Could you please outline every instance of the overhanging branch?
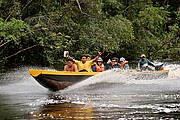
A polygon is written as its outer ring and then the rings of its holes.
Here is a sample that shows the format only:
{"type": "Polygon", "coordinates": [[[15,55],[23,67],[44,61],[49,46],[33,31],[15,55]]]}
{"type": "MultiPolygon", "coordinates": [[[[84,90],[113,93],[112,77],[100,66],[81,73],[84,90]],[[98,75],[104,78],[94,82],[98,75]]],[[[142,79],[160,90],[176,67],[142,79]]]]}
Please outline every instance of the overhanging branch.
{"type": "Polygon", "coordinates": [[[8,41],[0,45],[0,48],[4,46],[5,45],[11,41],[8,41]]]}
{"type": "Polygon", "coordinates": [[[40,44],[36,44],[36,45],[31,46],[27,48],[21,50],[7,57],[2,58],[1,61],[1,62],[10,58],[19,54],[20,53],[35,47],[39,45],[40,44]]]}
{"type": "Polygon", "coordinates": [[[89,15],[87,13],[83,12],[80,5],[79,0],[76,0],[76,1],[78,5],[78,9],[79,7],[80,12],[86,15],[89,15]]]}

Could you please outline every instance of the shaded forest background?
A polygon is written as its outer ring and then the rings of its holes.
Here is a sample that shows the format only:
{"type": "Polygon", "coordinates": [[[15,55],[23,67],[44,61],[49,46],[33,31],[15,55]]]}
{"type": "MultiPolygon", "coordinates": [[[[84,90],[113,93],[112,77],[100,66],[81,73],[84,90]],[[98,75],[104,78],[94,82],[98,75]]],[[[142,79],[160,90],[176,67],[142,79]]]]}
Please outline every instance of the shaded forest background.
{"type": "Polygon", "coordinates": [[[102,51],[104,55],[104,60],[107,57],[116,55],[118,57],[122,56],[129,60],[137,60],[141,53],[146,54],[149,58],[156,59],[169,59],[179,61],[180,55],[180,28],[179,30],[180,22],[180,0],[0,0],[0,68],[6,68],[21,65],[36,65],[49,66],[51,65],[60,70],[64,64],[65,60],[63,57],[63,51],[68,50],[74,58],[79,59],[81,54],[89,53],[93,56],[97,56],[97,51],[102,51]]]}

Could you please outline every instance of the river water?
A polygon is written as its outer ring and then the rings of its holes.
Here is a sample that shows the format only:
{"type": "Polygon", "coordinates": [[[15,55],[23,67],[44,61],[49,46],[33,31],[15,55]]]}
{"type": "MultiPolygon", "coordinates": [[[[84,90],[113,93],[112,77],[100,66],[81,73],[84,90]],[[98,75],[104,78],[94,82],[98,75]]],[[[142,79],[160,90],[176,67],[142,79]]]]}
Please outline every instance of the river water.
{"type": "Polygon", "coordinates": [[[10,70],[4,73],[0,73],[0,119],[12,120],[27,119],[76,119],[113,119],[117,120],[132,119],[136,120],[147,119],[180,119],[180,64],[169,64],[164,68],[170,70],[169,75],[167,78],[154,79],[150,80],[135,80],[125,72],[120,73],[113,70],[104,72],[67,88],[67,89],[55,92],[51,92],[40,85],[28,74],[28,69],[46,69],[48,68],[28,67],[23,67],[10,70]]]}

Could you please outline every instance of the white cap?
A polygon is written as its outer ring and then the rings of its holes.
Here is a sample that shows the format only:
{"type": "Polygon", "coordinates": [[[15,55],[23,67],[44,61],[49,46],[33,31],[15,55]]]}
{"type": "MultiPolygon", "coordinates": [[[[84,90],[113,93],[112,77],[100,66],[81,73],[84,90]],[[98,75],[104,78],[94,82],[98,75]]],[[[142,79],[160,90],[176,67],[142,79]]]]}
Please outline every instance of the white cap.
{"type": "Polygon", "coordinates": [[[141,57],[146,57],[145,54],[142,54],[141,57]]]}
{"type": "Polygon", "coordinates": [[[126,58],[122,57],[121,56],[120,61],[125,61],[125,59],[126,58]]]}

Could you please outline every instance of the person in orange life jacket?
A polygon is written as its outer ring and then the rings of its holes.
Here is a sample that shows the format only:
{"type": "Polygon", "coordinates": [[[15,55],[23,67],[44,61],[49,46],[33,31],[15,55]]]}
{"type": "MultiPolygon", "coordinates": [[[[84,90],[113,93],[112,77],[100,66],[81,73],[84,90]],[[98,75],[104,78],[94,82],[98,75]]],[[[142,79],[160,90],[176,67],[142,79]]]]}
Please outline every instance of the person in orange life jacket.
{"type": "Polygon", "coordinates": [[[120,69],[126,69],[124,70],[129,69],[128,61],[126,61],[124,57],[121,57],[120,60],[120,69]]]}
{"type": "Polygon", "coordinates": [[[104,67],[102,58],[100,57],[96,60],[96,64],[94,65],[95,67],[95,72],[103,72],[104,71],[104,67]]]}
{"type": "MultiPolygon", "coordinates": [[[[81,61],[75,60],[74,60],[76,65],[77,65],[79,72],[92,72],[92,68],[91,67],[93,63],[93,62],[97,60],[99,56],[103,55],[102,54],[101,52],[98,52],[98,56],[97,56],[93,59],[89,61],[87,60],[87,56],[86,55],[82,55],[81,57],[81,61]]],[[[70,57],[69,55],[68,57],[70,57]]]]}
{"type": "Polygon", "coordinates": [[[77,66],[78,65],[74,64],[74,62],[72,58],[68,58],[67,61],[67,65],[64,66],[64,71],[73,72],[78,72],[77,66]]]}

